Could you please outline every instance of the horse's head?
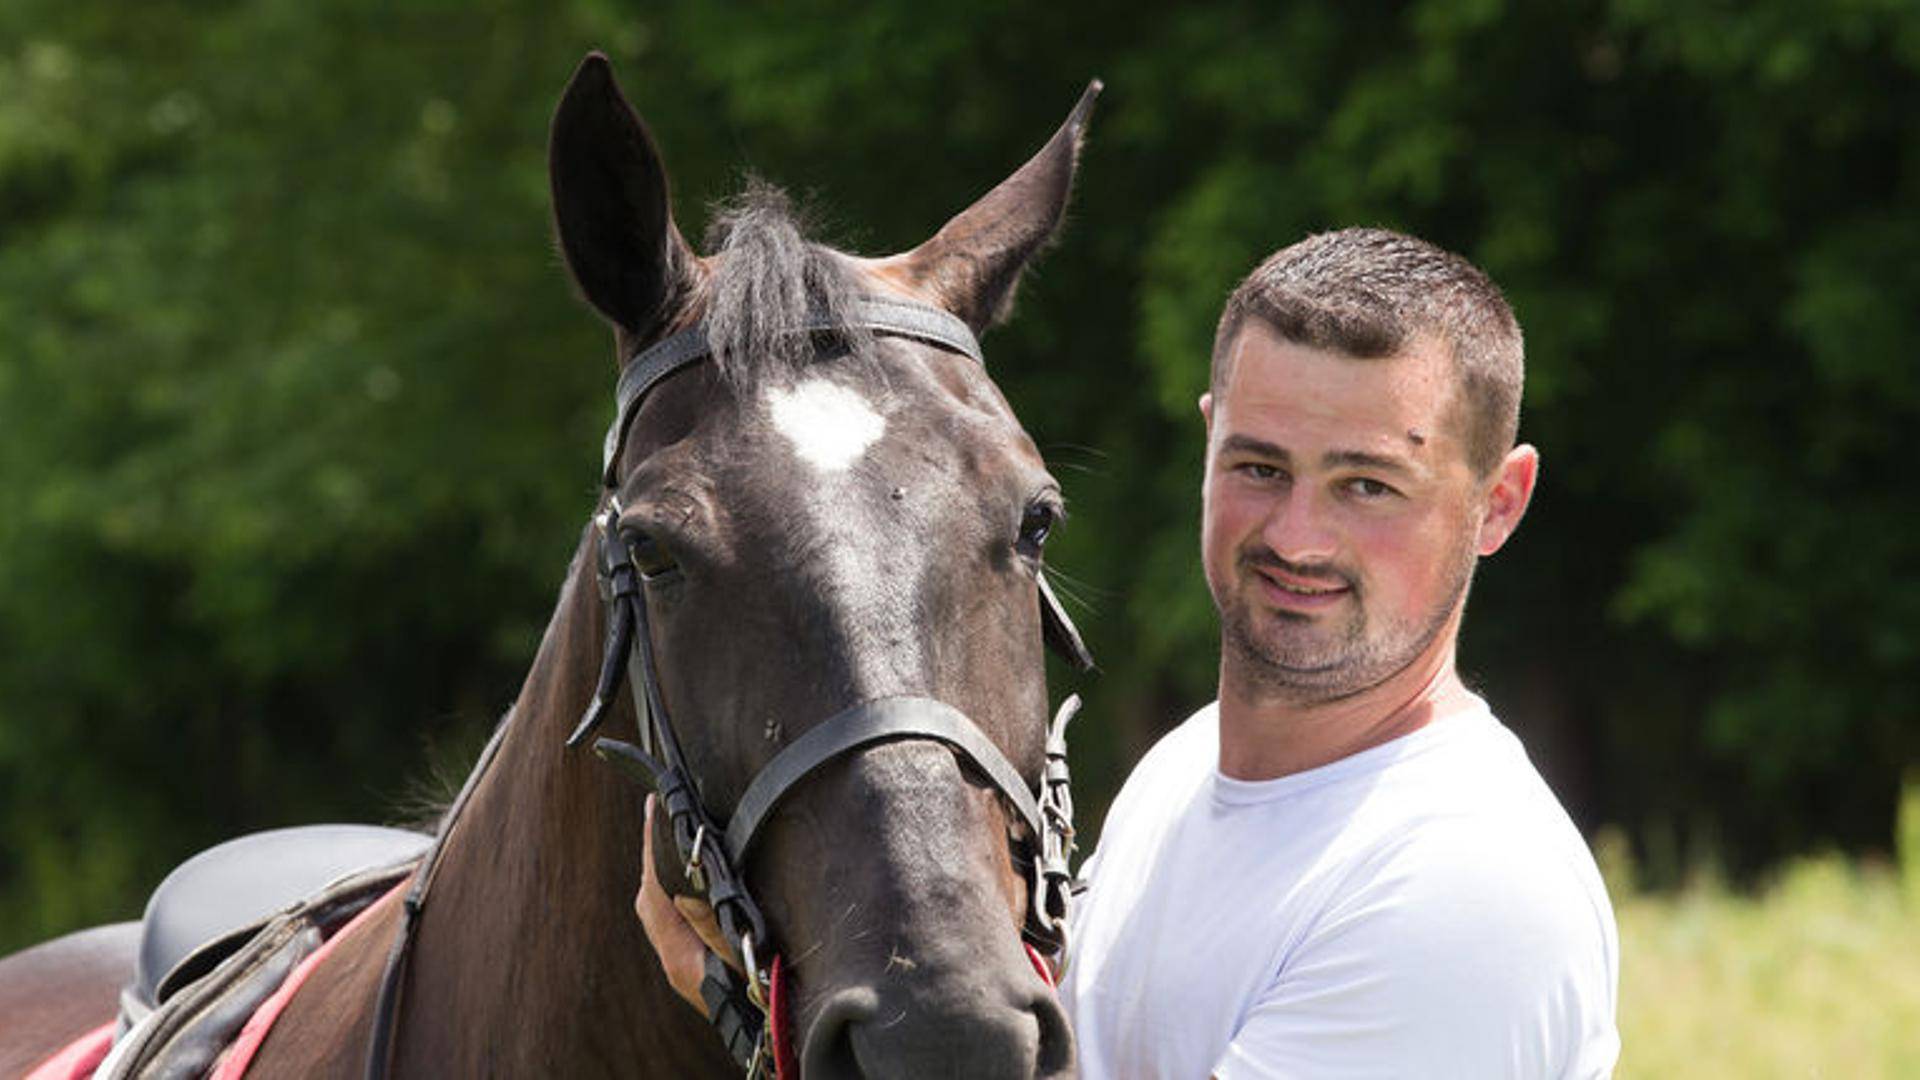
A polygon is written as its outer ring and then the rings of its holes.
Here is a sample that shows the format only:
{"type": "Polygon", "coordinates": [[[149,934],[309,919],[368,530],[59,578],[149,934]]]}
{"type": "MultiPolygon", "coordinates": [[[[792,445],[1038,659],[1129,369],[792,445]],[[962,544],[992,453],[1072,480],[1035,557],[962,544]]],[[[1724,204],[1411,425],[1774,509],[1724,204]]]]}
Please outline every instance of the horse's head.
{"type": "MultiPolygon", "coordinates": [[[[608,520],[642,575],[640,633],[650,635],[658,687],[706,811],[724,825],[767,764],[809,733],[861,706],[905,698],[951,706],[992,745],[978,754],[925,735],[870,741],[823,759],[787,786],[739,865],[792,982],[792,1024],[807,1075],[1057,1076],[1072,1069],[1066,1019],[1021,944],[1030,899],[1020,852],[1033,839],[984,759],[999,755],[1029,790],[1041,778],[1047,714],[1040,588],[1042,545],[1061,512],[1060,488],[970,347],[976,333],[1003,316],[1022,268],[1060,222],[1091,92],[1036,157],[923,245],[888,259],[858,259],[806,241],[776,194],[759,189],[723,218],[710,253],[697,255],[674,226],[658,151],[597,55],[576,73],[554,120],[551,165],[557,229],[568,266],[586,299],[612,324],[623,364],[655,364],[675,335],[699,326],[710,362],[689,363],[637,393],[609,440],[608,520]],[[924,332],[902,331],[873,314],[901,300],[924,332]]],[[[680,868],[659,867],[672,888],[680,868]]]]}

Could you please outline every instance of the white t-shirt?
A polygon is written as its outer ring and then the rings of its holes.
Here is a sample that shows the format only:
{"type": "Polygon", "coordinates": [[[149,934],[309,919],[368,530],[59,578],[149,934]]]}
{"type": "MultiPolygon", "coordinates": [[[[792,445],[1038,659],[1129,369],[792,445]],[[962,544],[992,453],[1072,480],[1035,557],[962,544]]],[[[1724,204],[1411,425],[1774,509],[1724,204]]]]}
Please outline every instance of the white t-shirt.
{"type": "Polygon", "coordinates": [[[1615,1021],[1618,951],[1614,914],[1589,849],[1514,737],[1476,697],[1473,705],[1398,739],[1319,768],[1269,781],[1236,781],[1218,773],[1218,706],[1208,705],[1160,741],[1133,772],[1109,811],[1097,851],[1084,868],[1091,887],[1080,899],[1061,991],[1075,1029],[1083,1078],[1417,1077],[1592,1077],[1609,1075],[1620,1049],[1615,1021]]]}

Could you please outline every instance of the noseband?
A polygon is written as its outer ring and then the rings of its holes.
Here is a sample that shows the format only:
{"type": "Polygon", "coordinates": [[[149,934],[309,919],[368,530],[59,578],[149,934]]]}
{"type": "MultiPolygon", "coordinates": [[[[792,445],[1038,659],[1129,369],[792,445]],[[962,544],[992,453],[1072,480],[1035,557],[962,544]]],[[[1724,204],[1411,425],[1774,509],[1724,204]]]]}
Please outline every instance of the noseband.
{"type": "MultiPolygon", "coordinates": [[[[625,364],[616,389],[617,412],[603,443],[603,485],[608,493],[606,508],[596,517],[598,578],[608,609],[606,648],[594,698],[566,744],[578,747],[599,727],[624,683],[629,684],[639,723],[640,745],[604,738],[594,740],[596,754],[658,792],[687,882],[710,903],[742,975],[710,955],[701,991],[711,1020],[734,1059],[753,1077],[769,1070],[783,1049],[768,1046],[778,957],[765,967],[759,954],[769,944],[765,918],[746,887],[742,870],[763,824],[789,793],[823,766],[882,742],[910,739],[932,740],[947,746],[992,783],[1023,825],[1028,900],[1022,936],[1047,951],[1064,949],[1071,896],[1069,864],[1073,833],[1064,732],[1080,701],[1070,696],[1048,726],[1044,766],[1037,790],[1028,787],[1019,770],[972,720],[948,703],[920,696],[887,697],[854,705],[813,726],[781,750],[756,774],[724,823],[708,810],[663,701],[640,574],[628,538],[620,534],[617,467],[629,428],[647,394],[665,378],[713,354],[704,323],[662,339],[625,364]]],[[[985,363],[977,340],[964,322],[940,309],[896,299],[862,296],[838,319],[817,312],[802,325],[801,333],[830,333],[850,325],[947,349],[985,363]]],[[[442,844],[435,842],[408,896],[381,989],[368,1060],[368,1077],[385,1077],[402,973],[442,844]]],[[[1092,668],[1091,654],[1042,575],[1037,577],[1044,641],[1078,671],[1092,668]]],[[[443,840],[502,739],[498,731],[452,808],[443,840]]]]}

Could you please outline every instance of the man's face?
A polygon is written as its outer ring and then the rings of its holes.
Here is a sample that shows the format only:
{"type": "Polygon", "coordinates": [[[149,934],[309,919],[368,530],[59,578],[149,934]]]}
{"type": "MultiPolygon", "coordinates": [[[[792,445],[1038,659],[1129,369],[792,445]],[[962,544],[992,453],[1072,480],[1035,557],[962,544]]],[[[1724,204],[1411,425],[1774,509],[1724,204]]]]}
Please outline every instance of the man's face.
{"type": "MultiPolygon", "coordinates": [[[[1391,359],[1355,359],[1290,343],[1254,318],[1240,331],[1226,385],[1200,402],[1208,427],[1202,542],[1206,575],[1222,620],[1226,676],[1258,696],[1309,702],[1336,700],[1376,686],[1422,657],[1448,647],[1478,553],[1496,549],[1518,519],[1517,509],[1488,547],[1485,525],[1490,487],[1471,470],[1457,415],[1452,361],[1443,341],[1420,337],[1391,359]]],[[[1531,449],[1527,457],[1520,511],[1532,484],[1531,449]]]]}

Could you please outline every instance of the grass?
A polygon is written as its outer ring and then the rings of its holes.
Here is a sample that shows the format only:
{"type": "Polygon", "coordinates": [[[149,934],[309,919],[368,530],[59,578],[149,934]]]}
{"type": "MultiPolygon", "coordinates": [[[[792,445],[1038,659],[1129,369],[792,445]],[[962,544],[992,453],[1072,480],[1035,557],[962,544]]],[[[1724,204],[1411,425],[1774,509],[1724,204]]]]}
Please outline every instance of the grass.
{"type": "Polygon", "coordinates": [[[1785,867],[1770,885],[1753,896],[1730,892],[1708,876],[1676,895],[1636,894],[1616,840],[1598,844],[1615,898],[1621,941],[1620,1024],[1623,1046],[1618,1078],[1920,1077],[1920,785],[1909,784],[1903,801],[1899,860],[1858,865],[1837,856],[1803,859],[1785,867]]]}

